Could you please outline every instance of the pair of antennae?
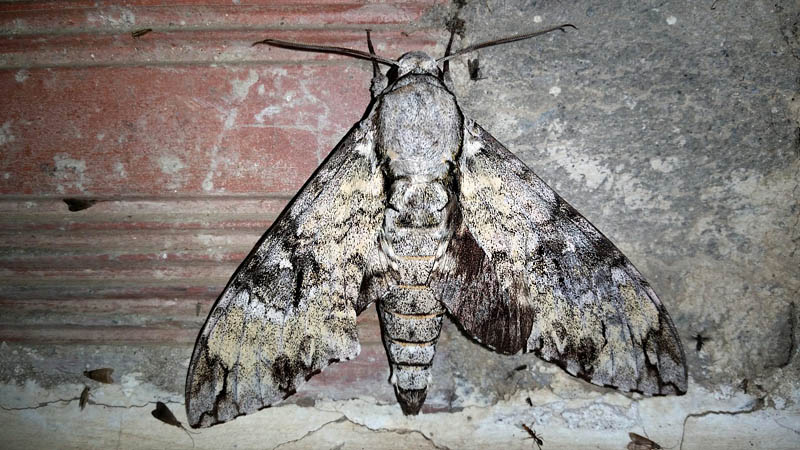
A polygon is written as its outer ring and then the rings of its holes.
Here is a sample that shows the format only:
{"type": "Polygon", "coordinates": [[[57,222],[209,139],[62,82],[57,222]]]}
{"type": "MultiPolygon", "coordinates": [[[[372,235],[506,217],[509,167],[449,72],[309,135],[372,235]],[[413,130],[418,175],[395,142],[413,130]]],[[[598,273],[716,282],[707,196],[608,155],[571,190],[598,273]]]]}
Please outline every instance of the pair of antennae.
{"type": "MultiPolygon", "coordinates": [[[[398,62],[381,56],[375,55],[369,37],[369,31],[367,31],[368,35],[368,44],[370,48],[370,53],[365,52],[358,50],[341,47],[318,45],[293,42],[274,39],[266,39],[254,43],[253,45],[263,44],[288,49],[314,52],[339,54],[372,61],[390,66],[397,66],[398,62]]],[[[531,38],[558,30],[566,33],[567,26],[577,30],[577,27],[571,24],[563,24],[554,27],[539,31],[511,36],[504,38],[489,41],[469,46],[437,59],[437,63],[444,62],[456,57],[479,49],[512,42],[531,38]]]]}

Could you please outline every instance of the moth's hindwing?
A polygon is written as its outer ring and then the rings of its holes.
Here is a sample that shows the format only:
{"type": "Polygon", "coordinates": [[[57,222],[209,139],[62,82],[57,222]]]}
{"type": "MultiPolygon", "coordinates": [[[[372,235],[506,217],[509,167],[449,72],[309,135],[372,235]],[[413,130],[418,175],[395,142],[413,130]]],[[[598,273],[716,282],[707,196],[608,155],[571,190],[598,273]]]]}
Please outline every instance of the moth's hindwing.
{"type": "Polygon", "coordinates": [[[212,310],[197,340],[187,376],[186,393],[187,416],[192,427],[211,426],[266,407],[290,395],[309,377],[334,361],[351,359],[359,353],[355,316],[368,305],[357,303],[368,253],[375,247],[384,212],[383,174],[376,166],[374,154],[374,121],[369,118],[352,129],[283,212],[234,274],[212,310]]]}
{"type": "Polygon", "coordinates": [[[453,219],[455,233],[431,278],[431,286],[461,327],[485,345],[504,353],[531,352],[594,384],[649,394],[681,394],[687,390],[687,376],[684,352],[672,320],[654,292],[626,257],[588,221],[562,199],[525,165],[484,130],[470,121],[465,121],[464,141],[458,166],[460,174],[459,215],[453,219]]]}

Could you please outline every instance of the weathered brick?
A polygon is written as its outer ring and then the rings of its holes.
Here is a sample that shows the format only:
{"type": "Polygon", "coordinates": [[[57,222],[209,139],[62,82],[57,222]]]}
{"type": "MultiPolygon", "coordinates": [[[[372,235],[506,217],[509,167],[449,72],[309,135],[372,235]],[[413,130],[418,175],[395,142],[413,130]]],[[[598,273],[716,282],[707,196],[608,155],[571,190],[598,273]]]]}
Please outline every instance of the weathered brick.
{"type": "MultiPolygon", "coordinates": [[[[324,53],[301,52],[252,44],[268,37],[278,39],[346,47],[367,50],[364,29],[352,30],[333,29],[306,31],[202,30],[162,31],[150,33],[136,40],[126,32],[119,34],[68,34],[17,36],[0,39],[0,70],[27,70],[39,68],[67,67],[194,66],[255,64],[265,66],[289,62],[308,64],[359,64],[369,69],[369,61],[358,63],[349,57],[324,53]]],[[[433,37],[430,30],[409,35],[399,31],[376,31],[371,35],[378,55],[395,58],[412,49],[432,50],[436,44],[446,40],[446,36],[436,33],[433,37]]]]}
{"type": "Polygon", "coordinates": [[[353,82],[349,70],[335,71],[326,68],[279,68],[126,68],[35,70],[20,83],[11,72],[0,73],[0,89],[10,93],[8,107],[1,113],[7,139],[4,157],[0,163],[0,190],[1,194],[126,195],[233,193],[284,194],[298,189],[326,154],[321,143],[330,148],[360,116],[369,96],[365,89],[342,89],[353,82]],[[323,79],[325,83],[308,83],[308,80],[323,79]],[[350,107],[361,103],[359,110],[350,107]]]}
{"type": "Polygon", "coordinates": [[[285,2],[264,0],[247,2],[232,5],[230,1],[203,1],[201,5],[191,1],[159,2],[144,1],[108,2],[81,2],[71,1],[42,2],[26,1],[0,4],[0,27],[5,34],[20,35],[51,33],[106,33],[148,28],[156,30],[187,29],[265,29],[280,27],[318,27],[326,25],[350,26],[367,25],[375,26],[402,25],[419,20],[437,1],[356,2],[350,1],[295,1],[285,2]]]}
{"type": "MultiPolygon", "coordinates": [[[[447,38],[440,28],[416,24],[440,1],[295,1],[291,2],[210,0],[205,2],[140,0],[120,2],[74,0],[0,3],[0,89],[3,93],[0,133],[0,341],[81,347],[101,343],[111,349],[132,347],[142,351],[157,345],[186,346],[187,356],[210,309],[238,265],[305,181],[363,113],[369,102],[370,63],[336,55],[292,51],[250,44],[265,37],[366,49],[364,28],[371,28],[378,54],[394,58],[409,50],[432,50],[447,38]],[[63,199],[88,201],[86,210],[70,211],[63,199]],[[130,32],[147,27],[154,31],[134,39],[130,32]]],[[[371,383],[384,389],[372,395],[388,402],[393,396],[375,308],[370,308],[358,318],[362,355],[347,364],[335,364],[304,388],[304,396],[323,391],[346,398],[359,394],[359,383],[371,383]]],[[[77,361],[53,361],[58,366],[77,361]]]]}

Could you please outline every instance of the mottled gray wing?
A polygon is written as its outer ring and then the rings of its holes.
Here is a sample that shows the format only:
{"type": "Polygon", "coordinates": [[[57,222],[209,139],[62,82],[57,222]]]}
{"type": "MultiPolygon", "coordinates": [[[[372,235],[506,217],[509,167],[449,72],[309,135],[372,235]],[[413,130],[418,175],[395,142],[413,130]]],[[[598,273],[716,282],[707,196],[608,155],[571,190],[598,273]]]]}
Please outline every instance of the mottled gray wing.
{"type": "Polygon", "coordinates": [[[370,118],[349,133],[307,183],[265,234],[231,279],[212,310],[198,338],[187,375],[186,394],[187,416],[192,427],[207,427],[264,408],[292,394],[299,385],[332,362],[354,358],[360,351],[356,328],[356,317],[367,305],[358,305],[358,295],[363,276],[366,256],[376,245],[384,210],[383,176],[374,156],[374,127],[370,118]]]}
{"type": "Polygon", "coordinates": [[[454,211],[455,233],[431,277],[431,285],[452,315],[464,330],[489,347],[504,353],[531,352],[594,384],[649,394],[680,394],[686,392],[687,376],[684,352],[677,332],[666,310],[648,284],[625,256],[590,223],[553,191],[524,164],[479,126],[467,120],[459,165],[460,177],[459,211],[454,211]]]}

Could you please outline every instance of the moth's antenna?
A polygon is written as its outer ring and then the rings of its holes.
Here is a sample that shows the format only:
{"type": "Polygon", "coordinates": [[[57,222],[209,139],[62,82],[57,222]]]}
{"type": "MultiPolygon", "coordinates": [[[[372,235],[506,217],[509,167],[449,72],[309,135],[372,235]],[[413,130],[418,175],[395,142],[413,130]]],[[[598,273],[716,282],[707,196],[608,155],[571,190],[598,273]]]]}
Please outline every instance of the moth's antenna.
{"type": "MultiPolygon", "coordinates": [[[[371,56],[373,69],[373,76],[370,85],[370,91],[372,99],[376,99],[380,94],[388,85],[388,78],[381,71],[375,58],[376,57],[370,34],[371,30],[367,29],[366,31],[367,37],[367,43],[370,56],[371,56]]],[[[367,112],[368,115],[369,110],[367,112]]]]}
{"type": "Polygon", "coordinates": [[[376,60],[377,56],[376,56],[370,34],[371,29],[366,29],[367,39],[367,43],[370,56],[372,60],[373,70],[373,77],[378,76],[379,72],[378,62],[376,60]]]}
{"type": "Polygon", "coordinates": [[[500,39],[485,42],[469,46],[449,55],[444,56],[441,58],[437,59],[437,63],[442,62],[475,50],[488,47],[512,42],[526,39],[538,36],[558,30],[566,32],[565,28],[570,27],[576,29],[578,28],[571,24],[563,24],[561,25],[544,30],[530,33],[522,34],[500,39]]]}
{"type": "Polygon", "coordinates": [[[390,66],[398,66],[397,62],[380,56],[374,55],[358,50],[339,47],[300,43],[273,39],[266,39],[251,44],[254,46],[259,44],[263,44],[281,48],[304,51],[339,54],[381,63],[390,66]]]}

